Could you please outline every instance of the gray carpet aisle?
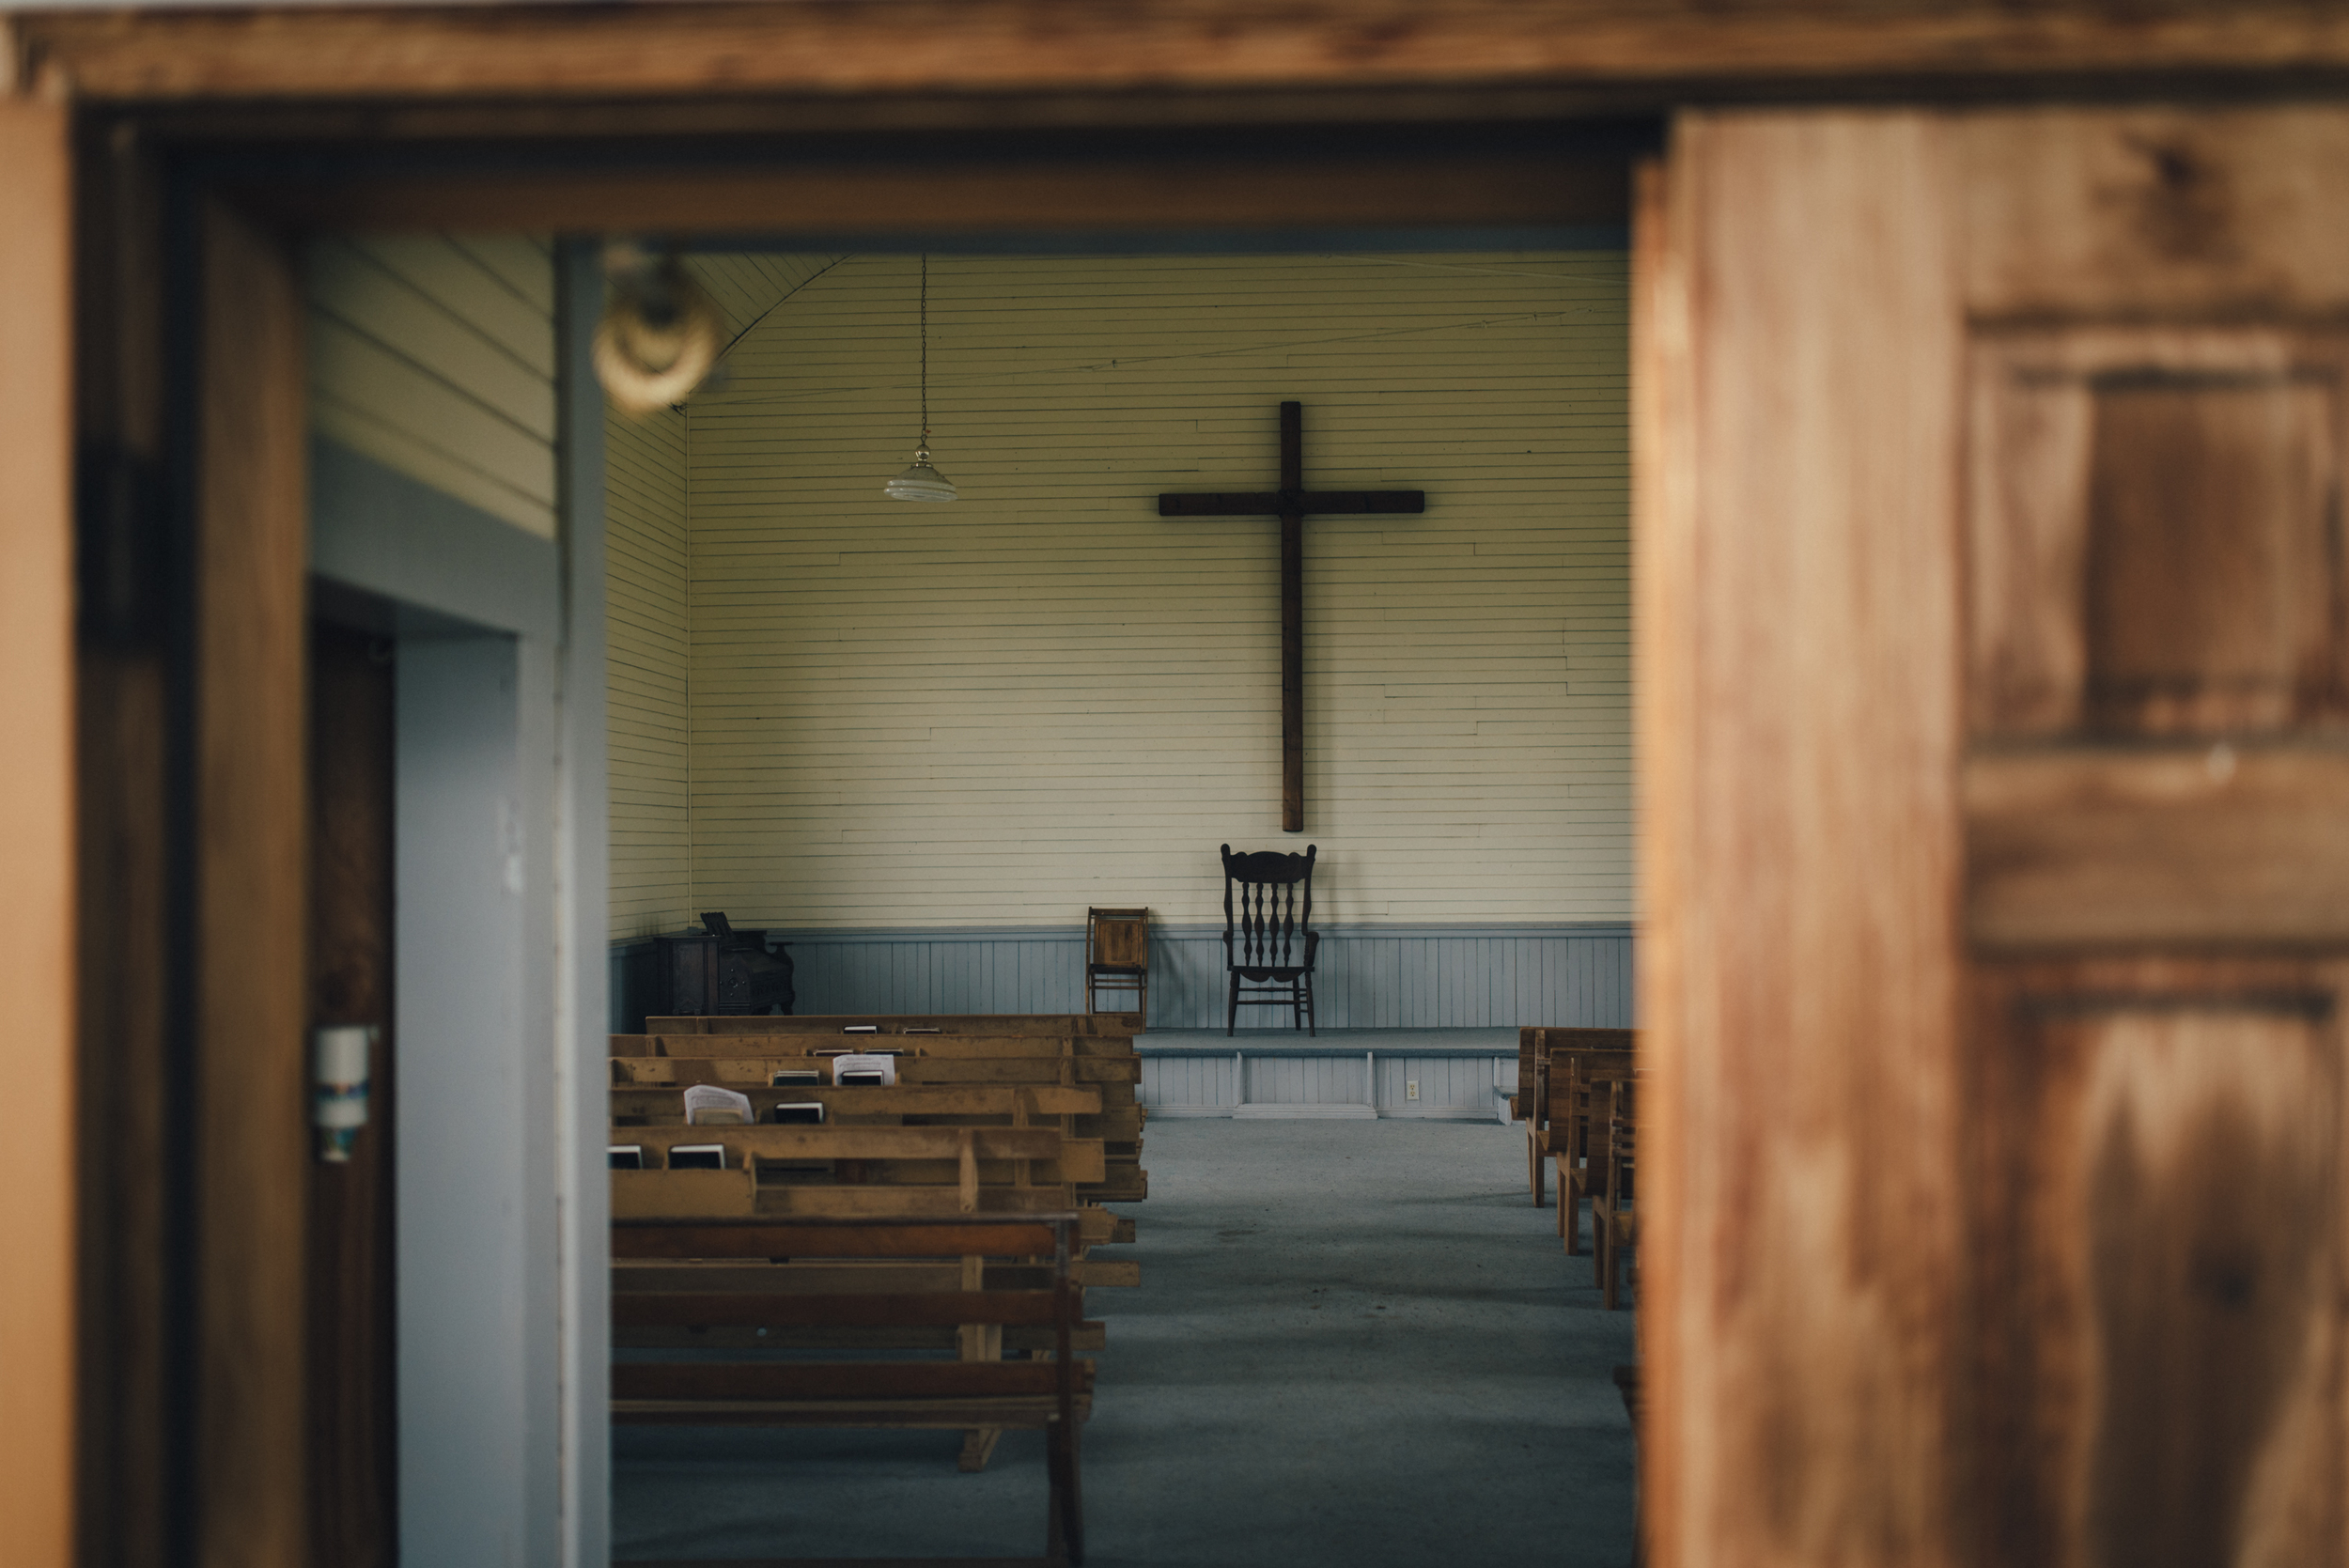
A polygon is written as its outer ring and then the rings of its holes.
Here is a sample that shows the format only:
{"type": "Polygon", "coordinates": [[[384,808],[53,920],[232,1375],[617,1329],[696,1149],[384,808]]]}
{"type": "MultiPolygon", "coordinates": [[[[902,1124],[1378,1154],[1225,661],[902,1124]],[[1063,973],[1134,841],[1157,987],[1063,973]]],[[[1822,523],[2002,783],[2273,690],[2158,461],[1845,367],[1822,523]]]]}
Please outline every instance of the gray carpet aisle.
{"type": "MultiPolygon", "coordinates": [[[[1586,1255],[1565,1258],[1553,1234],[1554,1213],[1526,1201],[1521,1127],[1466,1122],[1241,1122],[1155,1121],[1146,1132],[1152,1198],[1138,1206],[1139,1242],[1110,1253],[1142,1262],[1142,1287],[1089,1292],[1088,1311],[1109,1326],[1082,1459],[1090,1563],[1105,1568],[1426,1564],[1619,1568],[1630,1559],[1634,1478],[1631,1436],[1610,1371],[1632,1358],[1632,1313],[1601,1310],[1586,1255]]],[[[1036,1554],[1043,1546],[1045,1488],[1040,1434],[1006,1434],[987,1474],[958,1474],[957,1434],[749,1432],[623,1429],[614,1433],[614,1557],[1036,1554]]]]}

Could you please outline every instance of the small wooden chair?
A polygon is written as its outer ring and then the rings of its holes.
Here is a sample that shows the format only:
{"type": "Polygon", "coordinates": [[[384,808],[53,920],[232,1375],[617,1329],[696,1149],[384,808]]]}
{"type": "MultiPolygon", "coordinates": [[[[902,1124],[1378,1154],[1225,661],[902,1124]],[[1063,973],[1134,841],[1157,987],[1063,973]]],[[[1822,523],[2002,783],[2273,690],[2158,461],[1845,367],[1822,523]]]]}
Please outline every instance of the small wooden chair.
{"type": "Polygon", "coordinates": [[[1625,1253],[1637,1242],[1633,1188],[1636,1160],[1636,1079],[1623,1079],[1611,1083],[1605,1185],[1593,1192],[1595,1269],[1606,1310],[1617,1310],[1626,1272],[1625,1253]]]}
{"type": "Polygon", "coordinates": [[[1131,1011],[1147,1018],[1148,908],[1092,908],[1087,911],[1086,985],[1088,1013],[1099,1013],[1098,992],[1132,992],[1135,999],[1131,1011]]]}
{"type": "Polygon", "coordinates": [[[1227,1036],[1235,1032],[1237,1008],[1242,1005],[1278,1005],[1291,1008],[1294,1026],[1315,1032],[1312,983],[1320,935],[1309,929],[1312,910],[1311,877],[1318,846],[1310,846],[1302,855],[1269,850],[1235,855],[1228,845],[1221,846],[1225,877],[1226,949],[1229,987],[1227,1036]]]}

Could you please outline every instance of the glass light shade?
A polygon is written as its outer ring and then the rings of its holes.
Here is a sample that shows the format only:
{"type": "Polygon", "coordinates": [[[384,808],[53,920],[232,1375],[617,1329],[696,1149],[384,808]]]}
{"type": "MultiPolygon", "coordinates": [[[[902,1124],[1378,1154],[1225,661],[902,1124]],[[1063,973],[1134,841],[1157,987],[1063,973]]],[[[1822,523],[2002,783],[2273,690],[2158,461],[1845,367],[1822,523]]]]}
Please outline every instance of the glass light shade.
{"type": "Polygon", "coordinates": [[[885,495],[897,500],[941,503],[957,500],[957,492],[954,485],[931,466],[928,450],[917,450],[915,462],[889,481],[885,487],[885,495]]]}

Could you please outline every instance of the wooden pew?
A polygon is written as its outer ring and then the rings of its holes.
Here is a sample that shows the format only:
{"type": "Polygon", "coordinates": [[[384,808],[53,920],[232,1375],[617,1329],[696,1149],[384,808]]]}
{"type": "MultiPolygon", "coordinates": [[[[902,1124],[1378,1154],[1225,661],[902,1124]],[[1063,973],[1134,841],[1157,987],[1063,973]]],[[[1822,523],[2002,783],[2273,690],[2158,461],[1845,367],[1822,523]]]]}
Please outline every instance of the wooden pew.
{"type": "MultiPolygon", "coordinates": [[[[705,1260],[688,1264],[614,1260],[611,1277],[614,1297],[654,1292],[722,1293],[750,1296],[823,1293],[940,1293],[964,1289],[963,1272],[957,1258],[890,1261],[873,1259],[776,1262],[763,1259],[737,1264],[705,1260]]],[[[709,1349],[913,1349],[951,1351],[960,1348],[957,1326],[934,1324],[807,1325],[792,1322],[788,1312],[756,1322],[671,1324],[614,1323],[614,1348],[709,1349]]],[[[985,1288],[1045,1288],[1050,1273],[1034,1263],[989,1262],[983,1268],[985,1288]]],[[[1068,1266],[1082,1306],[1084,1290],[1095,1285],[1128,1283],[1135,1265],[1094,1262],[1091,1271],[1116,1271],[1107,1280],[1093,1276],[1080,1245],[1068,1266]]],[[[1002,1349],[1020,1353],[1050,1351],[1054,1344],[1050,1331],[1034,1326],[1013,1326],[1003,1328],[1002,1349]]],[[[1097,1352],[1106,1347],[1105,1325],[1097,1320],[1079,1322],[1075,1348],[1097,1352]]]]}
{"type": "Polygon", "coordinates": [[[641,1287],[614,1293],[614,1332],[901,1327],[1002,1336],[1011,1328],[1050,1334],[1052,1360],[988,1359],[708,1363],[616,1363],[611,1375],[614,1422],[766,1426],[931,1428],[979,1433],[1039,1427],[1047,1434],[1048,1514],[1043,1564],[1081,1564],[1084,1553],[1078,1435],[1092,1407],[1094,1364],[1075,1358],[1081,1322],[1079,1293],[1069,1272],[1077,1221],[1072,1212],[1008,1217],[867,1217],[852,1220],[730,1221],[646,1216],[614,1219],[614,1259],[642,1270],[641,1287]],[[746,1266],[776,1272],[771,1258],[822,1261],[790,1290],[694,1289],[693,1270],[746,1266]],[[890,1269],[931,1259],[956,1259],[959,1289],[908,1289],[890,1269]]]}
{"type": "Polygon", "coordinates": [[[850,1029],[868,1029],[882,1034],[919,1033],[1007,1033],[1081,1034],[1128,1038],[1143,1030],[1143,1017],[1132,1013],[1054,1015],[867,1015],[793,1017],[761,1016],[654,1016],[646,1018],[647,1033],[839,1033],[850,1029]]]}
{"type": "Polygon", "coordinates": [[[1595,1272],[1607,1311],[1619,1306],[1621,1285],[1626,1276],[1626,1256],[1636,1241],[1635,1182],[1638,1079],[1622,1078],[1609,1084],[1608,1141],[1604,1179],[1594,1186],[1593,1202],[1595,1272]]]}
{"type": "Polygon", "coordinates": [[[1049,1127],[857,1126],[666,1125],[614,1128],[617,1140],[643,1147],[647,1170],[614,1170],[613,1210],[615,1219],[662,1214],[716,1218],[850,1218],[1075,1212],[1074,1187],[1099,1179],[1102,1164],[1099,1140],[1071,1140],[1049,1127]],[[669,1168],[669,1150],[678,1145],[719,1145],[725,1168],[694,1171],[669,1168]]]}
{"type": "Polygon", "coordinates": [[[1631,1079],[1636,1074],[1636,1058],[1629,1053],[1583,1051],[1564,1048],[1554,1051],[1549,1068],[1557,1115],[1550,1139],[1559,1185],[1558,1231],[1568,1254],[1579,1252],[1579,1214],[1582,1201],[1593,1196],[1604,1184],[1610,1145],[1609,1095],[1612,1083],[1631,1079]]]}
{"type": "MultiPolygon", "coordinates": [[[[689,1124],[672,1119],[614,1127],[614,1141],[638,1149],[647,1168],[613,1171],[612,1205],[615,1219],[910,1219],[1074,1211],[1073,1185],[1099,1174],[1099,1141],[1065,1138],[1057,1127],[763,1125],[736,1122],[689,1124]],[[679,1169],[672,1156],[680,1145],[719,1150],[723,1170],[679,1169]]],[[[1067,1270],[1080,1286],[1138,1284],[1139,1265],[1097,1261],[1083,1255],[1083,1243],[1113,1239],[1112,1217],[1096,1208],[1078,1214],[1077,1250],[1067,1270]]],[[[1003,1348],[998,1329],[962,1345],[968,1359],[999,1359],[1003,1348]]],[[[736,1270],[736,1290],[788,1290],[786,1275],[754,1276],[736,1270]]],[[[966,1468],[982,1467],[998,1433],[974,1433],[966,1450],[966,1468]]],[[[898,1334],[866,1331],[858,1342],[869,1348],[910,1348],[898,1334]]],[[[964,1259],[958,1289],[976,1289],[975,1260],[964,1259]]],[[[615,1287],[632,1290],[642,1283],[615,1266],[615,1287]]]]}
{"type": "Polygon", "coordinates": [[[1533,1206],[1542,1206],[1546,1201],[1544,1160],[1551,1157],[1568,1121],[1584,1108],[1563,1106],[1554,1063],[1559,1051],[1602,1052],[1629,1056],[1636,1041],[1635,1030],[1569,1028],[1520,1028],[1520,1091],[1515,1101],[1517,1115],[1526,1122],[1529,1187],[1533,1206]]]}
{"type": "Polygon", "coordinates": [[[723,1035],[612,1035],[614,1086],[710,1082],[740,1090],[767,1086],[774,1072],[786,1068],[816,1069],[829,1084],[832,1057],[868,1048],[894,1052],[899,1088],[914,1086],[1047,1084],[1098,1088],[1103,1101],[1095,1112],[1081,1113],[1067,1130],[1104,1141],[1106,1168],[1101,1180],[1083,1188],[1081,1195],[1093,1202],[1140,1202],[1147,1197],[1147,1173],[1140,1164],[1146,1114],[1134,1099],[1141,1068],[1128,1040],[1070,1034],[921,1036],[859,1044],[858,1038],[805,1032],[796,1034],[723,1035]]]}

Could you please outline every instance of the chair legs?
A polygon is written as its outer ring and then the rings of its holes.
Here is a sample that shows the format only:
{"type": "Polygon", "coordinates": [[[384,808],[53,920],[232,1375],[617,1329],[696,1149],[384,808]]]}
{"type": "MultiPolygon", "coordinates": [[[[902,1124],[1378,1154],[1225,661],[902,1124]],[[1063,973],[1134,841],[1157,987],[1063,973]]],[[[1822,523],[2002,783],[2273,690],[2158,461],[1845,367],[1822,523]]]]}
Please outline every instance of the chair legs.
{"type": "MultiPolygon", "coordinates": [[[[1292,1028],[1317,1037],[1317,1023],[1310,971],[1288,983],[1291,994],[1284,1002],[1278,995],[1278,982],[1261,985],[1247,999],[1249,1005],[1288,1005],[1292,1011],[1292,1028]]],[[[1227,1005],[1227,1037],[1235,1033],[1237,1009],[1242,1004],[1241,979],[1237,970],[1229,971],[1229,988],[1227,1005]]]]}

